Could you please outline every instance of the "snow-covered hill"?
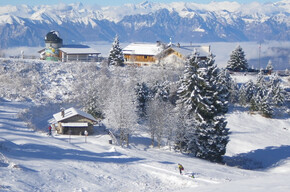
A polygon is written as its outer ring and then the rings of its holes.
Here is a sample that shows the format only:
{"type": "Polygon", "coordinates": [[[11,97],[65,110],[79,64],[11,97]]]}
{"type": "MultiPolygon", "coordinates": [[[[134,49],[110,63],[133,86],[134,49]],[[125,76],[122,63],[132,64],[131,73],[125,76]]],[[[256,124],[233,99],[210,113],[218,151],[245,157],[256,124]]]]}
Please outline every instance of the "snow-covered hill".
{"type": "MultiPolygon", "coordinates": [[[[86,89],[91,85],[99,86],[100,90],[104,88],[100,76],[105,75],[112,78],[119,74],[121,78],[128,78],[130,74],[145,80],[155,82],[156,76],[175,76],[178,71],[146,67],[142,68],[113,68],[109,69],[95,63],[64,63],[16,59],[1,59],[0,72],[0,79],[2,83],[0,87],[1,98],[7,98],[0,100],[0,192],[49,191],[78,192],[105,191],[127,191],[165,192],[169,191],[230,192],[234,191],[241,192],[247,191],[256,192],[274,191],[279,192],[286,192],[290,191],[290,185],[287,179],[290,175],[290,126],[289,107],[285,106],[275,115],[273,119],[265,118],[257,114],[250,114],[247,109],[239,107],[231,107],[226,116],[231,134],[225,157],[226,165],[212,163],[170,150],[167,146],[160,149],[149,147],[151,141],[147,134],[142,131],[136,131],[130,139],[130,147],[126,148],[109,144],[110,137],[99,126],[95,135],[90,135],[85,143],[85,136],[54,135],[48,138],[46,131],[48,121],[61,105],[74,101],[77,106],[78,97],[86,98],[86,89]],[[180,175],[177,168],[177,163],[181,163],[185,168],[185,175],[180,175]],[[31,125],[22,120],[25,115],[31,125]],[[196,178],[188,177],[193,174],[196,178]]],[[[256,80],[255,76],[244,74],[232,76],[237,82],[243,83],[249,80],[256,80]]],[[[289,77],[283,77],[283,88],[289,88],[289,77]]],[[[109,124],[104,122],[109,129],[109,124]]]]}
{"type": "Polygon", "coordinates": [[[148,148],[149,139],[136,134],[132,139],[131,148],[123,148],[109,144],[109,136],[100,131],[95,135],[88,136],[86,144],[84,136],[67,136],[55,135],[48,137],[46,133],[33,131],[27,127],[25,123],[19,120],[17,114],[27,107],[27,103],[9,102],[0,101],[0,191],[18,192],[23,191],[61,191],[65,192],[116,191],[142,191],[147,192],[164,191],[192,191],[207,192],[211,191],[222,192],[243,191],[260,192],[270,191],[285,192],[290,191],[290,185],[287,179],[290,175],[290,118],[267,119],[257,115],[252,115],[234,108],[227,116],[229,122],[228,126],[231,130],[230,140],[227,151],[226,157],[228,165],[216,164],[164,149],[148,148]],[[177,168],[177,163],[183,164],[185,168],[185,175],[179,175],[177,168]],[[243,165],[251,165],[254,170],[242,169],[243,165]],[[186,175],[194,174],[195,179],[186,175]]]}
{"type": "Polygon", "coordinates": [[[213,2],[209,4],[186,3],[180,2],[170,3],[166,4],[162,3],[153,3],[146,1],[139,4],[126,4],[120,7],[91,7],[85,6],[80,3],[67,5],[63,4],[55,5],[44,5],[31,7],[26,5],[14,6],[9,5],[0,7],[0,47],[4,48],[16,46],[36,46],[44,44],[43,39],[46,33],[52,30],[58,30],[66,43],[89,41],[111,41],[117,32],[120,37],[121,41],[149,41],[153,42],[160,40],[168,42],[171,37],[176,42],[200,42],[223,41],[251,41],[274,40],[289,40],[289,21],[290,3],[286,0],[282,0],[275,3],[268,3],[262,4],[258,3],[244,4],[239,4],[235,2],[213,2]]]}

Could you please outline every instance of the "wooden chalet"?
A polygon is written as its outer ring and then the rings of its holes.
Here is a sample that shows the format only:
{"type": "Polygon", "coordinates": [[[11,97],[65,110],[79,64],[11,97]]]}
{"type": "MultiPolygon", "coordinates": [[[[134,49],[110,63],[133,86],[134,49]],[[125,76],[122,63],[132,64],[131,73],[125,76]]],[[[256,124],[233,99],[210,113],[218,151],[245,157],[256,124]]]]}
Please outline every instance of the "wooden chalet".
{"type": "Polygon", "coordinates": [[[171,43],[167,45],[159,42],[153,44],[151,43],[132,43],[123,49],[123,53],[125,58],[125,64],[141,66],[156,65],[161,65],[165,66],[170,65],[175,65],[172,67],[183,67],[185,62],[189,57],[192,53],[196,52],[198,53],[198,57],[205,60],[210,53],[210,46],[190,45],[185,45],[181,46],[179,43],[176,45],[171,43]]]}
{"type": "Polygon", "coordinates": [[[85,130],[91,135],[94,131],[93,127],[97,122],[97,121],[93,116],[89,114],[79,110],[72,107],[72,108],[67,109],[53,115],[54,119],[54,124],[52,125],[56,128],[57,133],[62,134],[83,135],[85,130]]]}
{"type": "Polygon", "coordinates": [[[156,43],[132,43],[127,46],[123,49],[123,52],[125,60],[125,64],[131,65],[144,66],[152,65],[157,63],[157,59],[155,56],[161,52],[164,49],[163,44],[162,44],[158,42],[156,43]]]}

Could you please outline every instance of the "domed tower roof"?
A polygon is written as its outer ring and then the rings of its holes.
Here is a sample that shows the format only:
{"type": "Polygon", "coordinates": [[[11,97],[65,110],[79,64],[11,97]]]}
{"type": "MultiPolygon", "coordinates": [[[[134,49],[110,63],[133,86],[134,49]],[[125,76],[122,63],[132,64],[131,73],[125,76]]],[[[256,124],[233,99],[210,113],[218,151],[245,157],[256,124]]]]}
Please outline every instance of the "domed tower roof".
{"type": "Polygon", "coordinates": [[[48,43],[62,43],[63,40],[59,37],[59,33],[56,31],[52,31],[48,33],[47,34],[45,37],[45,42],[48,43]]]}

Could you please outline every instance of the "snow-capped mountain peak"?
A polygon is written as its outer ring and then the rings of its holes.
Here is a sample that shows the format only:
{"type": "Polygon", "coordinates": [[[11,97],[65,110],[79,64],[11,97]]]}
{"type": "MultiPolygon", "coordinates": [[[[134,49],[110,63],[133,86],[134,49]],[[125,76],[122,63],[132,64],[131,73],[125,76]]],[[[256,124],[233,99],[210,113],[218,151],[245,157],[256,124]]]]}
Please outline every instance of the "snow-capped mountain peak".
{"type": "Polygon", "coordinates": [[[93,7],[85,6],[81,3],[70,4],[46,5],[41,5],[32,7],[25,5],[13,6],[9,5],[0,7],[0,47],[6,47],[12,44],[21,46],[25,44],[29,46],[43,44],[42,38],[49,30],[56,29],[65,35],[65,41],[88,41],[107,40],[111,41],[117,33],[122,41],[154,41],[159,40],[168,41],[169,38],[173,38],[177,41],[184,42],[234,41],[286,40],[290,40],[289,28],[290,24],[289,14],[290,10],[290,2],[286,0],[282,0],[275,3],[260,3],[240,4],[236,2],[212,2],[208,4],[188,3],[183,2],[163,3],[156,3],[147,1],[137,4],[126,4],[122,6],[102,7],[93,7]],[[11,31],[15,34],[35,35],[32,37],[37,41],[23,41],[28,37],[22,36],[17,36],[11,37],[7,31],[11,31]],[[21,30],[20,27],[12,27],[12,25],[25,25],[27,32],[21,33],[14,30],[21,30]]]}

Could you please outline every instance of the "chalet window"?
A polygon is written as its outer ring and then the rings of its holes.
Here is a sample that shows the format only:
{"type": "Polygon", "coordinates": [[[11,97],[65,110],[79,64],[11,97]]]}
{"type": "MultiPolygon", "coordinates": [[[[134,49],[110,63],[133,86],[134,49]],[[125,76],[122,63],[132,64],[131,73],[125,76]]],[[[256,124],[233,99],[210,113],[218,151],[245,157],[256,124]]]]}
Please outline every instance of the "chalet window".
{"type": "Polygon", "coordinates": [[[144,56],[144,59],[147,59],[147,56],[144,56]]]}

